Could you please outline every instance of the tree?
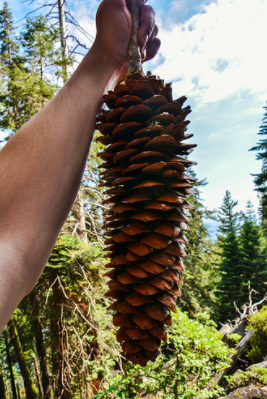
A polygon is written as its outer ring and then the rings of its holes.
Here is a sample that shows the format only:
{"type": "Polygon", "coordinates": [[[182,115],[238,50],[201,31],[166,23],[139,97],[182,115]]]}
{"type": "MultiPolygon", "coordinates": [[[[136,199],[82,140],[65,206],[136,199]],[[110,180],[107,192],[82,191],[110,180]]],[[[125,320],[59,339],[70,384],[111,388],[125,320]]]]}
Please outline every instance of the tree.
{"type": "MultiPolygon", "coordinates": [[[[2,18],[0,18],[0,49],[2,49],[1,60],[2,61],[1,74],[3,77],[3,85],[0,97],[0,127],[8,133],[14,133],[36,113],[54,95],[56,88],[43,73],[43,66],[47,61],[52,62],[52,56],[51,44],[47,44],[49,33],[53,39],[56,33],[49,27],[44,19],[40,17],[33,21],[29,19],[22,34],[21,42],[14,38],[11,41],[11,32],[9,42],[5,37],[6,31],[13,32],[14,29],[11,12],[7,9],[1,10],[2,18]],[[18,54],[22,43],[24,50],[23,55],[18,54]]],[[[52,63],[56,64],[57,60],[54,58],[52,63]]]]}
{"type": "Polygon", "coordinates": [[[6,391],[5,384],[3,376],[1,369],[1,364],[0,366],[0,397],[3,399],[8,399],[7,393],[6,391]]]}
{"type": "Polygon", "coordinates": [[[17,399],[17,394],[16,390],[15,381],[13,370],[11,357],[10,354],[9,344],[8,339],[7,332],[6,329],[3,333],[5,344],[6,357],[6,361],[8,364],[9,371],[10,377],[11,388],[12,390],[13,399],[17,399]]]}
{"type": "Polygon", "coordinates": [[[247,299],[248,284],[250,280],[252,288],[258,292],[254,300],[260,300],[264,295],[266,291],[266,285],[263,284],[267,282],[267,266],[266,261],[267,251],[266,240],[263,235],[261,230],[258,225],[252,203],[248,200],[247,210],[246,215],[243,216],[244,222],[240,231],[240,243],[242,274],[243,275],[242,288],[240,294],[240,302],[246,303],[247,299]]]}
{"type": "Polygon", "coordinates": [[[242,289],[244,271],[240,261],[241,256],[238,238],[238,222],[239,214],[234,212],[234,209],[238,202],[232,199],[229,191],[226,191],[222,206],[218,213],[218,218],[221,223],[219,229],[221,234],[218,238],[218,243],[221,253],[219,264],[220,281],[218,283],[218,291],[220,304],[218,308],[220,322],[229,319],[233,319],[235,315],[234,302],[240,307],[244,304],[241,302],[240,293],[242,289]]]}
{"type": "Polygon", "coordinates": [[[38,297],[36,287],[28,296],[30,300],[32,308],[32,323],[35,337],[36,351],[39,359],[41,375],[41,380],[44,399],[51,399],[51,387],[48,369],[46,349],[45,343],[44,341],[42,325],[40,315],[41,311],[40,306],[40,300],[38,297]]]}
{"type": "Polygon", "coordinates": [[[8,6],[7,2],[4,2],[2,11],[1,9],[0,12],[0,52],[1,62],[6,65],[10,64],[15,55],[18,53],[18,45],[14,37],[14,31],[15,31],[12,14],[8,6]]]}
{"type": "Polygon", "coordinates": [[[251,148],[250,151],[257,151],[256,159],[262,161],[262,166],[260,174],[254,174],[255,177],[254,182],[256,186],[256,191],[258,191],[260,195],[260,201],[261,205],[260,210],[262,225],[265,234],[266,236],[267,230],[267,137],[266,139],[267,131],[267,106],[264,106],[265,113],[262,121],[262,125],[260,126],[258,134],[265,137],[258,142],[257,145],[251,148]]]}
{"type": "Polygon", "coordinates": [[[9,322],[8,323],[8,328],[10,335],[12,343],[13,344],[16,355],[24,382],[26,394],[26,398],[29,399],[37,399],[37,393],[34,386],[29,369],[27,364],[21,344],[17,329],[12,316],[9,322]]]}
{"type": "Polygon", "coordinates": [[[184,284],[182,290],[182,295],[179,302],[181,309],[188,312],[191,317],[205,318],[209,318],[213,311],[212,311],[215,301],[214,289],[215,287],[213,274],[214,274],[212,262],[212,245],[207,228],[204,222],[204,218],[207,212],[201,202],[200,195],[198,188],[206,184],[206,181],[197,182],[197,195],[189,197],[189,203],[195,208],[189,211],[192,215],[190,219],[190,230],[185,232],[189,243],[187,249],[186,247],[187,256],[184,260],[185,265],[184,280],[184,284]]]}

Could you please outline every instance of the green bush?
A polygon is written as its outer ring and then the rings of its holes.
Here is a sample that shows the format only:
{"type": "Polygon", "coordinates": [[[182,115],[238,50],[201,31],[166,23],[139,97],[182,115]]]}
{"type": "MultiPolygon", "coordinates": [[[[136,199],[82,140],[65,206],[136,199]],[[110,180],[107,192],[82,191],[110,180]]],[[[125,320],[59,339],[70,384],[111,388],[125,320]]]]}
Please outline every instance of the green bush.
{"type": "Polygon", "coordinates": [[[234,390],[240,387],[251,385],[263,386],[267,385],[267,369],[263,368],[260,368],[255,365],[250,367],[252,368],[243,372],[237,373],[232,376],[225,377],[228,383],[231,390],[234,390]]]}
{"type": "Polygon", "coordinates": [[[221,373],[227,365],[227,361],[233,352],[233,350],[228,348],[221,340],[221,334],[215,328],[203,326],[200,322],[192,320],[184,313],[178,310],[177,314],[173,316],[173,325],[170,329],[168,336],[168,344],[163,347],[160,355],[155,363],[149,362],[145,368],[128,363],[126,367],[125,374],[119,373],[109,382],[105,392],[99,392],[95,398],[108,399],[123,398],[125,399],[138,398],[146,392],[154,398],[175,399],[188,399],[196,397],[199,399],[211,398],[223,391],[222,389],[213,385],[212,388],[206,388],[208,384],[212,383],[213,377],[217,374],[221,373]]]}
{"type": "Polygon", "coordinates": [[[247,356],[253,363],[257,363],[262,361],[267,354],[267,306],[265,306],[257,313],[250,316],[248,329],[251,328],[253,329],[254,333],[250,341],[251,349],[247,354],[247,356]]]}

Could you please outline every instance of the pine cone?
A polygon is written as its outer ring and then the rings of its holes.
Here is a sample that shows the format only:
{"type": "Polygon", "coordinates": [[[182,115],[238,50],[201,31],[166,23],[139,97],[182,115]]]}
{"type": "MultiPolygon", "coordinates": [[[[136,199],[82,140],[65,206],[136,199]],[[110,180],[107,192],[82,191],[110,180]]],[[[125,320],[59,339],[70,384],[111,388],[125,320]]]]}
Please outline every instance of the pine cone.
{"type": "Polygon", "coordinates": [[[98,155],[105,161],[100,167],[106,169],[101,174],[105,186],[110,188],[105,192],[111,196],[103,202],[110,205],[110,210],[105,212],[106,220],[104,226],[107,238],[105,242],[110,260],[106,267],[111,270],[105,274],[110,278],[107,296],[115,300],[110,307],[115,313],[113,318],[115,326],[120,327],[116,334],[128,361],[144,366],[150,360],[155,361],[162,340],[166,341],[166,326],[170,326],[172,322],[170,311],[176,312],[176,297],[181,295],[179,287],[182,283],[181,273],[184,269],[182,258],[186,256],[184,245],[188,244],[184,231],[189,229],[187,225],[192,207],[184,198],[194,192],[192,185],[195,180],[184,172],[193,162],[182,157],[191,153],[195,145],[182,142],[193,136],[184,134],[190,121],[185,121],[186,116],[191,112],[190,107],[181,108],[187,97],[172,101],[172,87],[154,76],[136,73],[129,76],[102,98],[110,110],[103,110],[97,121],[97,129],[104,135],[97,139],[108,147],[98,155]]]}

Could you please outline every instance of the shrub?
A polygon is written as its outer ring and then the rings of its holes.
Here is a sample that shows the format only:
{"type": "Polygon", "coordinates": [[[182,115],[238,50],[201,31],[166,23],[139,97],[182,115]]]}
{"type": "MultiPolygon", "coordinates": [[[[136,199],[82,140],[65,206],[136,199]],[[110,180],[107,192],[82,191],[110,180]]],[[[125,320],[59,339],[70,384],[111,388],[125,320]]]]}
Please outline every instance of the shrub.
{"type": "Polygon", "coordinates": [[[237,373],[232,376],[225,377],[228,383],[231,390],[234,390],[240,387],[242,387],[252,385],[263,386],[267,385],[267,369],[257,367],[256,365],[250,367],[252,368],[244,372],[241,372],[237,373]]]}
{"type": "Polygon", "coordinates": [[[192,320],[184,313],[178,310],[177,314],[173,316],[173,325],[170,329],[168,336],[168,343],[162,349],[161,354],[158,358],[155,363],[149,362],[146,367],[142,368],[131,364],[127,364],[125,374],[117,374],[109,383],[105,392],[99,392],[96,398],[107,399],[123,398],[125,399],[138,398],[145,393],[150,394],[152,398],[177,399],[187,399],[196,397],[200,399],[210,398],[219,393],[222,392],[222,388],[214,386],[208,389],[207,385],[212,382],[213,378],[216,374],[220,374],[227,365],[227,360],[234,351],[228,348],[221,340],[221,334],[213,327],[204,326],[200,322],[192,320]]]}
{"type": "Polygon", "coordinates": [[[251,349],[247,354],[247,356],[253,363],[257,363],[262,361],[267,354],[267,306],[265,306],[257,313],[250,316],[248,329],[251,328],[253,329],[254,333],[250,341],[251,349]]]}

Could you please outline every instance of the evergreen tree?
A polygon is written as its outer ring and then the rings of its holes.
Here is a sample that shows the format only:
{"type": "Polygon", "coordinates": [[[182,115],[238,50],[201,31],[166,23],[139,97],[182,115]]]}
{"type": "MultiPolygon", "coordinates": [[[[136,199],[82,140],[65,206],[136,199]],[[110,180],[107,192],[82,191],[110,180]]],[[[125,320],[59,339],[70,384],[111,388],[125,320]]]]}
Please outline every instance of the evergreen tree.
{"type": "Polygon", "coordinates": [[[229,191],[227,191],[223,200],[223,204],[218,213],[218,217],[221,224],[219,228],[221,234],[218,238],[218,244],[221,251],[221,255],[219,263],[219,268],[220,280],[218,284],[218,291],[220,303],[218,309],[220,322],[235,318],[235,314],[234,301],[238,307],[243,305],[240,295],[243,284],[243,269],[240,263],[241,254],[240,251],[238,237],[238,222],[239,214],[234,212],[234,209],[238,202],[232,199],[229,191]]]}
{"type": "Polygon", "coordinates": [[[59,30],[50,24],[46,16],[41,15],[34,18],[27,18],[26,23],[20,37],[20,41],[26,55],[27,62],[30,66],[29,69],[37,74],[42,82],[52,83],[49,80],[55,81],[55,77],[60,76],[61,74],[61,53],[58,47],[60,40],[59,30]]]}
{"type": "Polygon", "coordinates": [[[61,69],[61,55],[56,45],[60,38],[58,30],[50,26],[45,17],[41,16],[33,19],[28,18],[21,34],[20,39],[16,39],[13,34],[11,39],[11,32],[9,41],[5,36],[7,31],[13,32],[14,30],[12,15],[8,8],[4,8],[0,13],[0,40],[1,60],[2,62],[1,73],[4,78],[0,98],[0,129],[14,133],[36,113],[48,100],[52,98],[58,86],[55,83],[57,75],[61,69]],[[24,54],[20,55],[19,50],[24,54]]]}
{"type": "Polygon", "coordinates": [[[14,31],[15,31],[12,13],[8,7],[7,2],[4,2],[2,10],[0,10],[0,54],[1,62],[5,65],[9,65],[14,57],[18,52],[18,45],[16,40],[14,37],[14,31]]]}
{"type": "MultiPolygon", "coordinates": [[[[204,218],[207,212],[201,202],[199,190],[197,190],[197,194],[190,197],[189,202],[195,208],[189,211],[192,215],[190,219],[190,230],[185,232],[189,243],[186,249],[187,256],[184,260],[185,265],[184,280],[184,285],[182,289],[182,295],[179,302],[181,309],[188,312],[191,317],[207,318],[211,315],[215,300],[214,289],[215,287],[213,279],[213,266],[211,261],[212,257],[212,245],[206,225],[205,227],[204,218]]],[[[206,184],[203,180],[196,184],[201,187],[206,184]]]]}
{"type": "Polygon", "coordinates": [[[266,259],[267,253],[266,241],[258,225],[252,203],[248,201],[246,216],[244,214],[244,222],[240,231],[240,238],[241,260],[243,271],[243,276],[242,287],[240,299],[243,303],[246,303],[248,299],[248,282],[251,281],[251,288],[255,289],[258,293],[255,298],[255,301],[262,299],[266,291],[267,286],[263,284],[267,282],[267,263],[266,259]]]}
{"type": "Polygon", "coordinates": [[[261,205],[260,210],[262,225],[265,236],[267,233],[267,136],[266,138],[267,132],[267,106],[263,107],[265,111],[263,119],[258,134],[264,136],[257,144],[257,145],[251,148],[250,151],[257,151],[256,159],[262,161],[262,166],[260,174],[255,174],[254,182],[256,186],[256,191],[258,191],[260,195],[260,201],[261,205]]]}

